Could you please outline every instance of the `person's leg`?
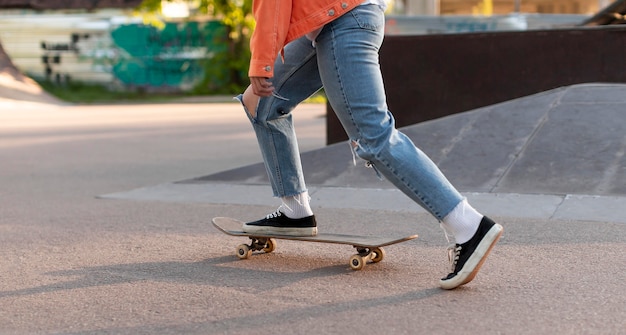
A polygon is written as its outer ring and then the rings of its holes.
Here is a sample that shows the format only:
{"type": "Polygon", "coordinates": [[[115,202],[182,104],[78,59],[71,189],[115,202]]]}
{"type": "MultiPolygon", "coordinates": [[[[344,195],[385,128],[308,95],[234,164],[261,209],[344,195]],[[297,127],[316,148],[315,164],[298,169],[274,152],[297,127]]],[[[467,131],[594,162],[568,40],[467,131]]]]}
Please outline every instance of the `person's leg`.
{"type": "Polygon", "coordinates": [[[501,232],[501,226],[487,222],[483,225],[490,234],[486,241],[479,227],[485,218],[469,205],[435,165],[407,136],[395,129],[394,119],[387,107],[382,77],[378,61],[378,51],[383,41],[384,14],[376,5],[358,7],[325,27],[316,40],[320,73],[327,97],[349,137],[355,153],[408,196],[442,222],[445,230],[452,234],[461,245],[473,239],[480,232],[477,238],[482,246],[477,254],[470,250],[474,245],[465,247],[457,259],[453,272],[441,285],[446,289],[451,280],[456,287],[472,279],[493,244],[501,232]],[[464,269],[464,264],[472,265],[471,269],[464,269]],[[485,244],[489,247],[483,252],[485,244]],[[467,261],[471,255],[473,261],[467,261]]]}
{"type": "Polygon", "coordinates": [[[236,98],[241,101],[254,128],[274,195],[281,198],[282,204],[278,211],[261,220],[244,224],[243,229],[250,232],[278,233],[292,235],[315,235],[317,231],[315,219],[309,205],[309,199],[302,171],[299,150],[291,112],[301,102],[316,92],[321,88],[321,81],[317,67],[316,51],[305,37],[286,45],[284,56],[284,64],[280,58],[275,63],[275,77],[271,79],[275,90],[272,96],[259,98],[253,94],[250,88],[236,98]]]}
{"type": "Polygon", "coordinates": [[[370,166],[437,218],[441,220],[461,202],[463,197],[448,181],[438,168],[407,136],[395,129],[395,120],[387,108],[384,86],[378,60],[378,51],[383,39],[384,16],[376,5],[361,6],[326,26],[317,38],[318,60],[322,81],[330,103],[347,133],[356,154],[368,162],[370,166]]]}

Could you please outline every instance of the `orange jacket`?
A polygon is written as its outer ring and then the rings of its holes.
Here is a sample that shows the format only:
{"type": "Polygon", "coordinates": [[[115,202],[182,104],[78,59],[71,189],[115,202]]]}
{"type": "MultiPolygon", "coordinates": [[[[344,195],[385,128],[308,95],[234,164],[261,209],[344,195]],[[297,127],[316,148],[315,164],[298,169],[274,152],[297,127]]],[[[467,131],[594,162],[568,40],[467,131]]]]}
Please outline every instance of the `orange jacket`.
{"type": "Polygon", "coordinates": [[[302,36],[323,26],[356,7],[365,0],[253,0],[253,13],[256,20],[256,27],[251,38],[251,48],[252,56],[248,73],[250,77],[273,77],[273,66],[276,59],[286,44],[302,36]]]}

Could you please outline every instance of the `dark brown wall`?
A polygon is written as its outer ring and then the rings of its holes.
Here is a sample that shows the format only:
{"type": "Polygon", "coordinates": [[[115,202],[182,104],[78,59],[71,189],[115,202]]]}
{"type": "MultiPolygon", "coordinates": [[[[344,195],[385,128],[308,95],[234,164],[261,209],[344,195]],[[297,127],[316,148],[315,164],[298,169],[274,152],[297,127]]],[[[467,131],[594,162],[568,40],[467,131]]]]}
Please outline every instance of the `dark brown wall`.
{"type": "MultiPolygon", "coordinates": [[[[409,125],[537,93],[563,86],[591,82],[626,83],[626,26],[597,27],[560,30],[409,36],[387,36],[380,53],[381,67],[385,83],[389,108],[395,116],[398,127],[409,125]]],[[[328,105],[327,130],[327,143],[331,144],[348,139],[332,109],[328,105]]]]}

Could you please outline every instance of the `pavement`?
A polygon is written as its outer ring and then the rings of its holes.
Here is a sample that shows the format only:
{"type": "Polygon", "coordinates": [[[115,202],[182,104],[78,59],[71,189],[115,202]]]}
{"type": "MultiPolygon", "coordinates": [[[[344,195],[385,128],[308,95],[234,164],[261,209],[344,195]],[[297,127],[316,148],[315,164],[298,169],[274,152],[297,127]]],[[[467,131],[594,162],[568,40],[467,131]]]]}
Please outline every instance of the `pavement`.
{"type": "Polygon", "coordinates": [[[194,101],[155,105],[71,106],[50,103],[4,99],[0,101],[0,287],[0,334],[236,334],[267,331],[290,334],[324,333],[445,334],[621,334],[626,327],[626,296],[621,275],[626,267],[626,114],[626,84],[588,84],[565,87],[401,129],[427,153],[477,209],[502,223],[505,233],[474,282],[451,292],[438,289],[437,280],[447,272],[446,242],[435,220],[353,158],[347,143],[325,146],[324,105],[303,104],[294,111],[304,167],[320,230],[371,235],[420,234],[419,239],[388,247],[385,261],[352,272],[346,262],[354,250],[345,246],[281,241],[273,254],[256,254],[245,262],[235,257],[234,248],[245,240],[219,233],[209,222],[215,215],[254,220],[279,206],[271,196],[252,130],[237,104],[194,101]]]}

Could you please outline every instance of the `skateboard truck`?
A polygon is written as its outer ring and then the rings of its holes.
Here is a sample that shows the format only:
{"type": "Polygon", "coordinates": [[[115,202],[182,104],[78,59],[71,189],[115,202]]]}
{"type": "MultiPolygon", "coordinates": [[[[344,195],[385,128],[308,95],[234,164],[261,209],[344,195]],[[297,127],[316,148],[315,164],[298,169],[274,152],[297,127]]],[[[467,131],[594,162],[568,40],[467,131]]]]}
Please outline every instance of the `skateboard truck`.
{"type": "MultiPolygon", "coordinates": [[[[241,259],[246,259],[250,257],[254,251],[262,251],[266,253],[272,253],[276,248],[277,243],[275,238],[260,237],[250,236],[250,244],[240,244],[237,248],[237,257],[241,259]]],[[[354,248],[356,249],[357,253],[350,258],[349,263],[352,270],[361,270],[369,260],[374,263],[382,261],[385,255],[384,249],[380,247],[369,248],[355,245],[354,248]]]]}
{"type": "Polygon", "coordinates": [[[276,239],[272,238],[258,237],[250,236],[250,244],[240,244],[237,248],[237,254],[238,258],[242,259],[246,259],[250,257],[253,251],[263,251],[266,253],[270,253],[274,251],[276,247],[276,239]]]}
{"type": "Polygon", "coordinates": [[[368,260],[372,261],[373,263],[377,263],[383,260],[385,253],[383,248],[381,247],[367,248],[359,246],[353,246],[357,249],[357,254],[353,255],[350,259],[349,264],[352,270],[360,270],[364,267],[368,260]]]}

